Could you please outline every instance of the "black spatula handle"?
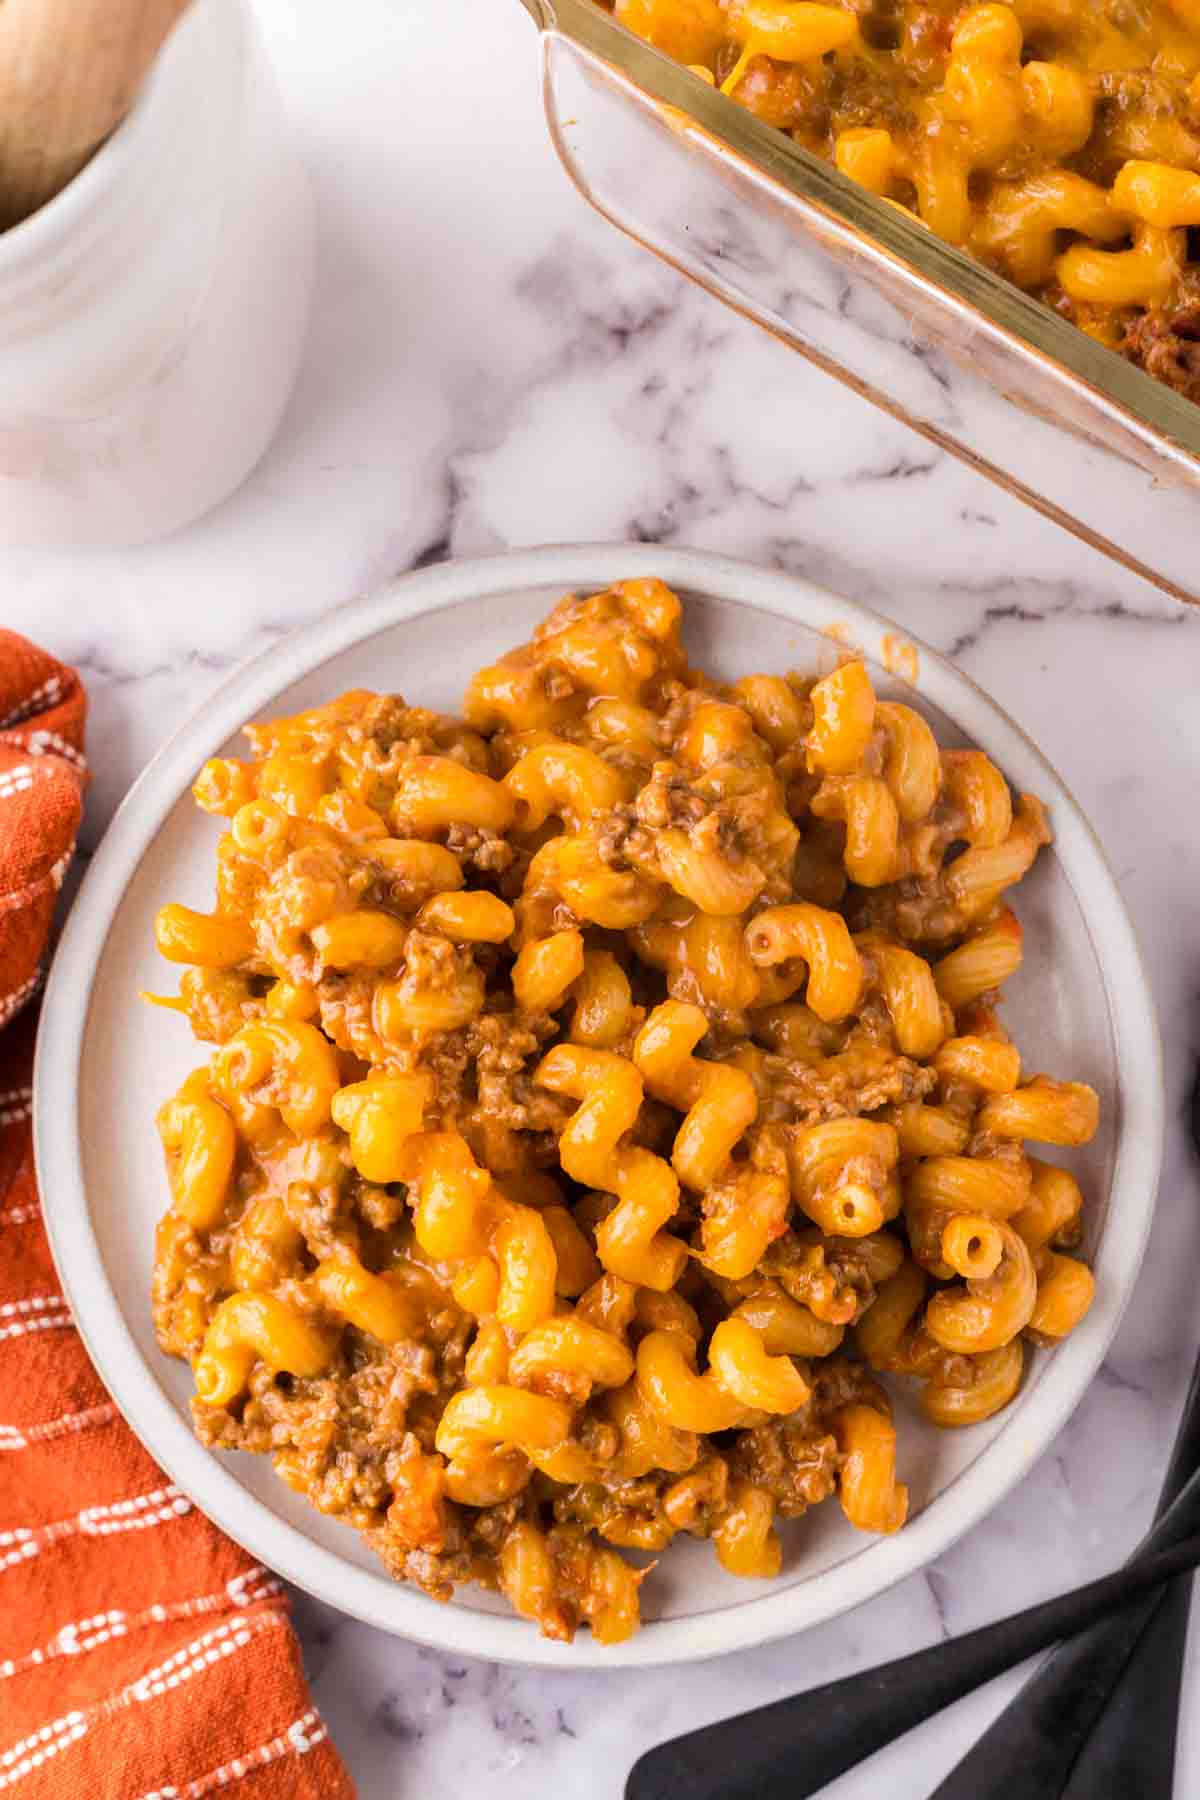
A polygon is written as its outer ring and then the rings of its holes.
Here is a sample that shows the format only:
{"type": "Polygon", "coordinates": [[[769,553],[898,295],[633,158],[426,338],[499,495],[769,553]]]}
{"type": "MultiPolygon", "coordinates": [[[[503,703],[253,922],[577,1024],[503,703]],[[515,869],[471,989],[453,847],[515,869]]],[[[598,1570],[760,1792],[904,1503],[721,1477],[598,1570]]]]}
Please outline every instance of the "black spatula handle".
{"type": "MultiPolygon", "coordinates": [[[[1017,1792],[1031,1800],[1091,1800],[1106,1794],[1168,1795],[1172,1792],[1180,1691],[1192,1589],[1192,1580],[1181,1576],[1167,1589],[1153,1593],[1059,1646],[941,1785],[931,1800],[1010,1800],[1017,1792]]],[[[1193,1372],[1156,1511],[1160,1519],[1200,1464],[1200,1357],[1193,1372]]],[[[1200,1070],[1191,1095],[1190,1123],[1193,1147],[1200,1156],[1200,1070]]]]}
{"type": "Polygon", "coordinates": [[[883,1746],[975,1688],[1060,1639],[1085,1629],[1109,1612],[1138,1598],[1200,1561],[1200,1479],[1194,1476],[1146,1540],[1145,1553],[1115,1573],[963,1636],[884,1665],[681,1736],[646,1753],[633,1768],[626,1789],[627,1800],[803,1800],[883,1746]]]}
{"type": "MultiPolygon", "coordinates": [[[[1009,1800],[1018,1791],[1024,1800],[1051,1800],[1127,1792],[1156,1797],[1170,1793],[1175,1750],[1175,1721],[1191,1584],[1181,1577],[1169,1590],[1157,1590],[1061,1644],[947,1777],[930,1800],[1009,1800]],[[1109,1787],[1090,1764],[1115,1762],[1118,1719],[1107,1716],[1121,1694],[1123,1717],[1132,1707],[1140,1778],[1133,1788],[1109,1787]],[[1103,1746],[1096,1735],[1102,1723],[1103,1746]]],[[[1159,1503],[1160,1520],[1200,1463],[1200,1365],[1198,1361],[1185,1402],[1159,1503]]]]}

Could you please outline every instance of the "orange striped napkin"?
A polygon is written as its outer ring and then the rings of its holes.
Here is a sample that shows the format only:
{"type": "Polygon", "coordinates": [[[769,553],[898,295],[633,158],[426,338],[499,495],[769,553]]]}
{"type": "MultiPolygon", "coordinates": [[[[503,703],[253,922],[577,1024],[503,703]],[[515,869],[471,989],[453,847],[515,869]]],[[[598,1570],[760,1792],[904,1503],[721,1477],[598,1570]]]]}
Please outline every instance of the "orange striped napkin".
{"type": "Polygon", "coordinates": [[[220,1534],[164,1476],[121,1420],[83,1349],[58,1285],[40,1218],[30,1126],[34,1008],[21,1010],[37,991],[57,893],[74,848],[87,772],[83,751],[86,699],[78,676],[12,632],[0,630],[0,1317],[0,1797],[27,1800],[191,1800],[232,1787],[252,1800],[350,1800],[355,1791],[307,1694],[298,1647],[279,1582],[220,1534]]]}

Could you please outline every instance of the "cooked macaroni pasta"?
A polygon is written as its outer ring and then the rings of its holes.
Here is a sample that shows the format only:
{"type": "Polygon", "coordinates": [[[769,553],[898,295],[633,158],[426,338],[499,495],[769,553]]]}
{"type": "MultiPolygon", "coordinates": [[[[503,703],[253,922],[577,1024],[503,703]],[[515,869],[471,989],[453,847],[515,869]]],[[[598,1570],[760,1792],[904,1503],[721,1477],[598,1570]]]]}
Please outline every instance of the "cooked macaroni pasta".
{"type": "MultiPolygon", "coordinates": [[[[709,1538],[724,1569],[747,1578],[775,1575],[785,1555],[779,1527],[834,1494],[856,1528],[891,1533],[905,1522],[904,1437],[881,1377],[909,1377],[926,1416],[948,1427],[990,1416],[1017,1392],[1027,1343],[1057,1343],[1088,1310],[1094,1280],[1077,1255],[1084,1199],[1073,1176],[1028,1148],[1082,1144],[1097,1127],[1097,1098],[1087,1086],[1028,1071],[994,1013],[996,990],[1021,964],[1021,932],[1006,898],[1050,835],[1043,812],[977,751],[942,751],[915,709],[877,698],[864,663],[849,656],[822,678],[758,674],[725,688],[687,665],[677,598],[656,581],[637,581],[562,602],[528,643],[473,679],[459,721],[364,691],[249,730],[250,755],[208,763],[194,786],[198,804],[223,820],[213,909],[162,908],[157,942],[183,973],[175,1006],[213,1051],[158,1113],[172,1200],[157,1239],[154,1303],[160,1344],[194,1366],[196,1429],[209,1445],[269,1453],[286,1482],[362,1531],[392,1572],[443,1599],[467,1579],[496,1588],[550,1637],[618,1641],[637,1626],[640,1574],[625,1553],[660,1551],[680,1532],[709,1538]]],[[[753,42],[780,45],[764,3],[753,42]]]]}
{"type": "Polygon", "coordinates": [[[1153,0],[1121,8],[1095,0],[866,0],[866,4],[815,4],[808,0],[598,0],[620,24],[677,59],[763,120],[1031,293],[1096,339],[1195,401],[1200,398],[1200,276],[1188,235],[1200,222],[1200,18],[1186,0],[1153,0]]]}

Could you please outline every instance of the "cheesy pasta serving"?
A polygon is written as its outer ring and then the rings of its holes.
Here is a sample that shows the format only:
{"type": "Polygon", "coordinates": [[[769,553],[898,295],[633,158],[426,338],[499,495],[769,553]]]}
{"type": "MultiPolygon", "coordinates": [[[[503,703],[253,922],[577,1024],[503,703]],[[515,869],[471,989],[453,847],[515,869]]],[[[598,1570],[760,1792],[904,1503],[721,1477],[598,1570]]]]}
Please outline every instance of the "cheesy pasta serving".
{"type": "Polygon", "coordinates": [[[876,194],[906,208],[938,235],[972,253],[1093,336],[1193,400],[1200,399],[1200,270],[1188,235],[1200,222],[1200,7],[1192,0],[836,0],[598,0],[619,21],[876,194]]]}
{"type": "Polygon", "coordinates": [[[636,1629],[641,1572],[621,1552],[662,1550],[679,1531],[709,1538],[728,1572],[770,1577],[782,1562],[777,1525],[832,1497],[864,1532],[894,1532],[907,1514],[885,1374],[911,1377],[925,1415],[948,1428],[988,1418],[1017,1393],[1028,1343],[1053,1344],[1087,1312],[1093,1277],[1077,1257],[1082,1197],[1073,1176],[1025,1146],[1083,1144],[1097,1127],[1091,1088],[1027,1070],[995,1014],[997,991],[1022,963],[1022,930],[1005,899],[1050,837],[1043,809],[976,751],[942,750],[917,710],[877,698],[863,663],[850,658],[821,679],[757,674],[723,686],[687,666],[678,599],[657,581],[562,600],[530,641],[472,679],[458,720],[364,691],[248,730],[250,757],[208,762],[193,789],[201,808],[224,818],[212,913],[167,904],[156,921],[160,951],[186,968],[174,1005],[213,1052],[158,1113],[172,1196],[156,1244],[154,1308],[161,1347],[193,1365],[196,1430],[210,1446],[268,1453],[284,1480],[361,1531],[394,1574],[443,1599],[468,1579],[499,1589],[548,1636],[568,1639],[581,1621],[607,1643],[636,1629]]]}

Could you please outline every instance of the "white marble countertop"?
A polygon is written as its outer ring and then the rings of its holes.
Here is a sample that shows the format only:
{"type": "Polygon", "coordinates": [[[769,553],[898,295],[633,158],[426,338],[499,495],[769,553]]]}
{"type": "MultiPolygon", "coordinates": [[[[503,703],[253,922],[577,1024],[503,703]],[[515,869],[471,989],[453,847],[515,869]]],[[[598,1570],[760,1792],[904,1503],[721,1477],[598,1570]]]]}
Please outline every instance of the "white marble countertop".
{"type": "MultiPolygon", "coordinates": [[[[1105,842],[1144,940],[1165,1038],[1170,1128],[1161,1204],[1141,1287],[1108,1362],[1060,1442],[993,1517],[923,1575],[806,1639],[676,1672],[549,1674],[450,1660],[300,1602],[313,1691],[367,1800],[430,1792],[517,1800],[569,1789],[583,1800],[618,1800],[632,1756],[661,1737],[961,1630],[1102,1570],[1125,1554],[1149,1513],[1199,1332],[1200,1180],[1184,1136],[1184,1101],[1200,1045],[1200,849],[1195,798],[1200,777],[1200,621],[949,460],[665,270],[587,211],[556,166],[541,123],[535,36],[517,0],[358,0],[350,10],[307,0],[262,0],[263,16],[317,186],[322,256],[314,329],[298,389],[277,443],[241,493],[202,523],[160,545],[105,556],[4,552],[0,617],[80,666],[92,692],[93,787],[85,841],[95,842],[122,794],[166,733],[237,661],[332,605],[419,560],[550,540],[642,538],[712,547],[794,570],[896,616],[993,691],[1062,770],[1105,842]]],[[[830,1790],[831,1800],[923,1800],[1015,1686],[1015,1678],[987,1689],[830,1790]]],[[[1178,1795],[1200,1794],[1200,1726],[1185,1723],[1178,1795]]],[[[1200,1652],[1189,1673],[1190,1713],[1200,1717],[1200,1652]]]]}

